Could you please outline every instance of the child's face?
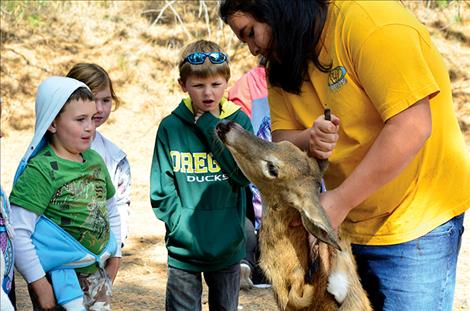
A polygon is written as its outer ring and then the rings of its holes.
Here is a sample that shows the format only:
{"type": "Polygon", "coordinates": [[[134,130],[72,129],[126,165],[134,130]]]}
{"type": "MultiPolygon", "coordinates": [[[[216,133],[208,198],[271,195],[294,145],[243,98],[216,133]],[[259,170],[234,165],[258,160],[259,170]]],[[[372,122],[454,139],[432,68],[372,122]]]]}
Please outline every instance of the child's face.
{"type": "Polygon", "coordinates": [[[111,112],[112,106],[112,99],[111,92],[109,86],[106,86],[105,88],[94,93],[97,113],[96,113],[95,117],[95,121],[96,127],[98,127],[104,123],[108,119],[111,112]]]}
{"type": "Polygon", "coordinates": [[[195,115],[202,112],[209,112],[218,114],[219,104],[223,96],[227,86],[227,81],[224,76],[220,75],[203,78],[192,76],[188,77],[185,83],[180,81],[180,84],[184,92],[187,92],[191,98],[193,109],[195,115]]]}
{"type": "Polygon", "coordinates": [[[94,101],[86,100],[73,100],[66,105],[62,113],[58,116],[55,119],[48,129],[53,134],[51,144],[58,156],[71,160],[75,160],[80,157],[80,154],[89,148],[95,133],[95,122],[93,117],[96,113],[96,106],[94,101]]]}

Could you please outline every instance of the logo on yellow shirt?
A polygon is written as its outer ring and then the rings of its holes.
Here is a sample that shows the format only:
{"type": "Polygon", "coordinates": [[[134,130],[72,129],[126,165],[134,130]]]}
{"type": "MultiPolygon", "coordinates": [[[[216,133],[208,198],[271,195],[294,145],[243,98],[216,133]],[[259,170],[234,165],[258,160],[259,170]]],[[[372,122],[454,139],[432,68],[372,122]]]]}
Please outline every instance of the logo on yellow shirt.
{"type": "Polygon", "coordinates": [[[346,74],[346,69],[342,66],[338,66],[333,69],[330,72],[328,79],[328,85],[331,90],[336,90],[347,83],[346,74]]]}

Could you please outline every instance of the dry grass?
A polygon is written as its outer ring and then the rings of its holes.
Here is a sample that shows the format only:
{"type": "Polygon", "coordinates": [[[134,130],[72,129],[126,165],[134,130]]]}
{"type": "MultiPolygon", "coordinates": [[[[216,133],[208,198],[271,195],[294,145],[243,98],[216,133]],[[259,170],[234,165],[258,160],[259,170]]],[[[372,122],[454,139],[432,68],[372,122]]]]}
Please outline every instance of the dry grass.
{"type": "MultiPolygon", "coordinates": [[[[1,96],[3,109],[2,124],[3,130],[30,130],[34,123],[34,100],[35,90],[40,81],[51,75],[65,75],[73,62],[96,62],[108,70],[127,107],[144,112],[157,111],[157,121],[174,106],[180,96],[176,80],[177,76],[176,65],[181,48],[188,42],[204,37],[218,42],[229,54],[233,62],[232,75],[237,78],[245,71],[252,67],[256,62],[241,45],[228,28],[220,23],[216,16],[215,7],[211,1],[208,11],[209,25],[201,18],[196,18],[199,14],[199,7],[196,2],[177,2],[172,5],[178,15],[166,8],[156,24],[156,15],[163,2],[83,2],[79,1],[53,2],[44,1],[41,5],[25,1],[2,4],[1,18],[2,36],[1,40],[2,58],[1,68],[2,80],[1,96]],[[181,22],[172,22],[174,16],[180,16],[181,22]]],[[[200,14],[205,15],[205,9],[200,14]]]]}
{"type": "MultiPolygon", "coordinates": [[[[124,251],[123,264],[114,288],[113,310],[162,310],[164,305],[166,274],[166,251],[162,239],[164,228],[151,211],[148,196],[149,189],[148,182],[154,138],[159,121],[177,105],[182,95],[176,83],[177,76],[176,65],[180,49],[189,41],[205,37],[218,42],[231,56],[232,83],[256,64],[256,60],[236,39],[232,33],[216,16],[216,1],[114,1],[100,2],[69,1],[57,2],[1,1],[0,93],[2,109],[1,130],[5,135],[1,140],[1,184],[8,193],[11,189],[12,179],[16,166],[32,136],[34,124],[34,98],[36,89],[41,80],[50,75],[64,75],[74,62],[96,62],[108,70],[123,104],[118,110],[112,113],[110,121],[99,130],[124,149],[128,154],[132,169],[133,190],[130,223],[130,239],[124,251]]],[[[456,111],[470,147],[470,78],[467,72],[470,67],[469,10],[468,2],[454,0],[449,7],[431,10],[419,2],[406,2],[429,28],[450,69],[454,92],[456,111]]],[[[466,233],[463,241],[459,267],[455,310],[470,310],[469,292],[470,276],[470,242],[466,233]]],[[[271,290],[254,290],[241,293],[240,304],[244,310],[276,310],[271,290]]],[[[23,280],[17,275],[19,311],[30,309],[23,280]]]]}

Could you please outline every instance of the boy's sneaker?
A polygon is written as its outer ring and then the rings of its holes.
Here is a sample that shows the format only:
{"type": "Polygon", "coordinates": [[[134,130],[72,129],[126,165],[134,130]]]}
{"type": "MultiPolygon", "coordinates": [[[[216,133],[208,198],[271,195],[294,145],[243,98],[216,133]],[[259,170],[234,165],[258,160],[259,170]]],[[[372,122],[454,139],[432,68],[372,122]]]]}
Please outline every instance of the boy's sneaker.
{"type": "Polygon", "coordinates": [[[246,263],[242,262],[241,264],[240,262],[240,289],[249,289],[253,288],[253,283],[251,279],[251,270],[250,266],[246,263]]]}

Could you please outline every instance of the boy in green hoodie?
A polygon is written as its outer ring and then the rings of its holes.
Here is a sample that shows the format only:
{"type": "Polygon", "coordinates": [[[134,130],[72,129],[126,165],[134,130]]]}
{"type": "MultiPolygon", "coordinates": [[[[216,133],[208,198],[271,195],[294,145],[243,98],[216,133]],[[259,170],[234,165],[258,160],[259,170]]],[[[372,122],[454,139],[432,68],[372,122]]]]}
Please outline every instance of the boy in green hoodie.
{"type": "Polygon", "coordinates": [[[166,310],[201,310],[202,283],[201,272],[209,289],[209,310],[237,310],[239,293],[240,261],[245,256],[245,242],[244,229],[246,209],[246,193],[249,182],[243,175],[229,152],[216,137],[214,130],[219,120],[226,119],[237,122],[244,128],[252,132],[252,127],[248,116],[236,105],[225,99],[224,95],[230,75],[227,55],[223,53],[218,45],[210,41],[200,40],[188,45],[183,51],[179,66],[180,77],[178,81],[183,91],[189,94],[172,113],[161,121],[157,133],[152,163],[150,185],[150,197],[153,210],[157,217],[166,224],[166,233],[165,239],[168,252],[168,275],[166,297],[166,310]]]}

